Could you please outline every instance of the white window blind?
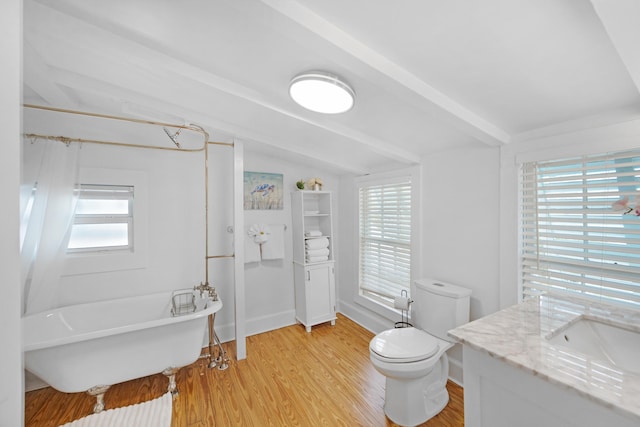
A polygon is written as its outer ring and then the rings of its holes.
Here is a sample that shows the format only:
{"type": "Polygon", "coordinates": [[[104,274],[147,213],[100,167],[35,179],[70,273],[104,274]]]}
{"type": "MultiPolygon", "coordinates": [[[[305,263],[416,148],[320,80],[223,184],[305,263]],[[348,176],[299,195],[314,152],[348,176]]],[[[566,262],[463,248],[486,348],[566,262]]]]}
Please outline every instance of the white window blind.
{"type": "Polygon", "coordinates": [[[640,151],[619,153],[523,164],[522,172],[522,193],[521,240],[523,297],[544,292],[576,296],[606,302],[640,307],[640,217],[633,212],[617,211],[612,208],[613,203],[625,197],[629,198],[629,205],[633,207],[640,204],[640,151]]]}
{"type": "Polygon", "coordinates": [[[388,305],[392,303],[392,299],[404,290],[410,293],[411,249],[411,182],[408,177],[392,183],[364,185],[359,188],[359,284],[360,294],[388,305]]]}
{"type": "Polygon", "coordinates": [[[133,245],[133,198],[134,190],[133,186],[84,185],[80,185],[80,192],[76,208],[68,246],[68,252],[88,252],[110,250],[131,249],[133,245]]]}

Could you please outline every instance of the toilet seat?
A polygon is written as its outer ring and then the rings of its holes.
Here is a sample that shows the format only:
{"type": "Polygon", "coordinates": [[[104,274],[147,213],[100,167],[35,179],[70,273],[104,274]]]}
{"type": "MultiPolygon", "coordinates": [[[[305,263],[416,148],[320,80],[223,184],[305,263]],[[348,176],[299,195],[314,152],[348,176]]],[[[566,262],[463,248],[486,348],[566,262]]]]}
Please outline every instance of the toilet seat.
{"type": "Polygon", "coordinates": [[[371,340],[369,348],[373,356],[382,361],[392,363],[406,363],[418,361],[430,358],[438,352],[439,348],[438,340],[429,334],[419,329],[412,327],[407,328],[399,328],[387,330],[377,335],[371,340]]]}

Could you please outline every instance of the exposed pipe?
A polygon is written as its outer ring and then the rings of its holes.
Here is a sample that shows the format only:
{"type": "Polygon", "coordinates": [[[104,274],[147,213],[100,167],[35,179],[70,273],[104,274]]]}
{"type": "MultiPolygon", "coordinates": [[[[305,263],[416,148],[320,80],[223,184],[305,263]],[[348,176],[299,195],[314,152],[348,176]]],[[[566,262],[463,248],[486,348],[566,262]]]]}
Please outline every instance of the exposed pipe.
{"type": "MultiPolygon", "coordinates": [[[[209,141],[209,134],[200,126],[192,124],[181,125],[102,114],[28,104],[23,104],[24,107],[28,108],[107,119],[160,126],[177,147],[167,147],[151,146],[112,141],[107,141],[28,133],[23,135],[31,140],[38,139],[53,140],[68,144],[72,142],[97,144],[135,148],[166,150],[171,151],[194,152],[204,151],[205,161],[204,165],[205,185],[205,282],[193,288],[202,293],[206,291],[214,300],[218,299],[215,288],[209,285],[209,259],[233,257],[236,255],[209,255],[209,231],[208,160],[208,144],[234,147],[233,143],[209,141]],[[182,129],[186,129],[203,135],[203,146],[195,149],[182,148],[176,140],[182,129]],[[166,127],[171,127],[179,129],[172,136],[166,127]]],[[[200,357],[209,357],[209,368],[217,367],[221,370],[228,368],[228,358],[214,329],[215,314],[210,314],[208,318],[209,340],[209,354],[200,357]],[[219,350],[219,356],[214,359],[214,350],[216,342],[219,350]]]]}

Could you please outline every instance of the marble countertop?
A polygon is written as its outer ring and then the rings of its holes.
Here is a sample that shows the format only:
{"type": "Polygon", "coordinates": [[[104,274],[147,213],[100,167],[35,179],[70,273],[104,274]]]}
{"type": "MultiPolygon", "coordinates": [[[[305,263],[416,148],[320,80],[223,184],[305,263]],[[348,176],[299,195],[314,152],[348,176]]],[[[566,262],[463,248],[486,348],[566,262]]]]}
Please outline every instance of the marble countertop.
{"type": "Polygon", "coordinates": [[[548,296],[540,296],[492,314],[449,331],[449,335],[468,346],[553,383],[573,389],[585,397],[632,416],[640,418],[640,374],[622,370],[616,366],[562,346],[553,346],[546,339],[581,318],[586,317],[616,326],[622,326],[640,333],[640,312],[608,305],[548,296]]]}

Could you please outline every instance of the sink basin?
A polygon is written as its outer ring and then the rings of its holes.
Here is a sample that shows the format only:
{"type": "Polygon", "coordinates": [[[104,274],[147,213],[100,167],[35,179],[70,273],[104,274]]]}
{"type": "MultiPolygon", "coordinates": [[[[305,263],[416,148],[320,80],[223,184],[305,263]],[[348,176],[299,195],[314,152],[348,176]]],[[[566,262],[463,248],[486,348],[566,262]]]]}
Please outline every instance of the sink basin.
{"type": "Polygon", "coordinates": [[[632,330],[623,326],[616,326],[593,319],[583,317],[566,327],[559,330],[546,339],[552,346],[568,348],[586,355],[594,359],[604,361],[622,370],[640,374],[640,332],[632,330]]]}

